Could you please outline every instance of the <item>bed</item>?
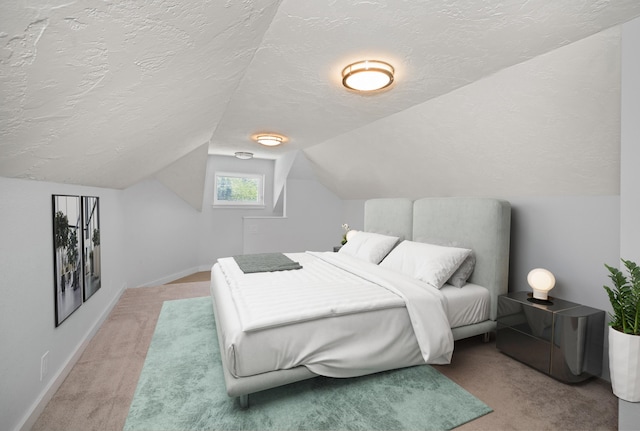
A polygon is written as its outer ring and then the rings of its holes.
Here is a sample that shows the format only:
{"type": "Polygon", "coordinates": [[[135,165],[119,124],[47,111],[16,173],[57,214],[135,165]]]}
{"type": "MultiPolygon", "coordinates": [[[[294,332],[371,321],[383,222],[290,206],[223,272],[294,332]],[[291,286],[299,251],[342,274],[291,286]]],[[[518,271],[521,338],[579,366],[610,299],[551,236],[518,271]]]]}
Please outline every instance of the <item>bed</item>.
{"type": "Polygon", "coordinates": [[[365,202],[364,228],[338,252],[284,253],[288,258],[301,264],[303,269],[245,274],[231,257],[219,259],[212,268],[211,293],[227,393],[231,397],[238,397],[241,406],[247,407],[249,394],[321,375],[344,378],[428,363],[445,364],[450,362],[455,340],[479,335],[485,337],[496,328],[497,296],[507,293],[510,237],[510,204],[498,199],[446,197],[417,199],[373,199],[365,202]],[[451,271],[443,279],[441,267],[427,273],[421,265],[424,256],[435,252],[446,262],[454,260],[457,269],[472,261],[472,271],[464,280],[454,283],[451,271]],[[374,249],[365,247],[366,241],[377,241],[374,249]],[[393,244],[386,249],[378,247],[383,242],[393,244]]]}

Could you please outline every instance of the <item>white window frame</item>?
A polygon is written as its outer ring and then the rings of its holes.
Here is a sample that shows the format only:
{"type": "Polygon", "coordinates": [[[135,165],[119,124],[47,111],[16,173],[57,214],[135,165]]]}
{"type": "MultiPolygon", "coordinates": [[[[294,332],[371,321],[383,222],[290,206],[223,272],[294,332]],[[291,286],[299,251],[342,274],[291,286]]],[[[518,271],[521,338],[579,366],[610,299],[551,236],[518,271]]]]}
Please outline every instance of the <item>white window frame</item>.
{"type": "Polygon", "coordinates": [[[214,195],[213,206],[218,207],[231,207],[254,208],[265,208],[265,175],[261,174],[230,172],[215,172],[214,189],[214,195]],[[220,177],[229,177],[249,179],[254,180],[258,180],[258,201],[231,201],[218,199],[218,182],[220,177]]]}

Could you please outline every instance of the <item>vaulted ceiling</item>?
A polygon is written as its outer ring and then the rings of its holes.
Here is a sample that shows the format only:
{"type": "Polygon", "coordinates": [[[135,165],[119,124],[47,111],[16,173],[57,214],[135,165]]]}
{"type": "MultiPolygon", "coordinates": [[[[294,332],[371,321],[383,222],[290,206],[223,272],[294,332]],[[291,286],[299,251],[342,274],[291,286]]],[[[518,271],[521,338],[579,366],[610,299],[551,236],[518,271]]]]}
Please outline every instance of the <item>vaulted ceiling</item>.
{"type": "Polygon", "coordinates": [[[274,158],[302,149],[322,181],[344,199],[391,195],[502,194],[534,193],[601,194],[616,193],[619,168],[619,30],[617,26],[640,15],[638,0],[526,1],[435,0],[299,1],[295,0],[106,2],[102,0],[74,2],[35,0],[28,2],[3,2],[0,6],[0,176],[124,189],[146,178],[187,177],[185,184],[201,182],[207,154],[231,155],[236,151],[252,151],[257,157],[274,158]],[[366,96],[347,91],[340,84],[342,68],[350,62],[366,58],[386,60],[396,67],[396,81],[388,90],[366,96]],[[265,148],[249,139],[259,131],[280,132],[290,139],[280,148],[265,148]]]}

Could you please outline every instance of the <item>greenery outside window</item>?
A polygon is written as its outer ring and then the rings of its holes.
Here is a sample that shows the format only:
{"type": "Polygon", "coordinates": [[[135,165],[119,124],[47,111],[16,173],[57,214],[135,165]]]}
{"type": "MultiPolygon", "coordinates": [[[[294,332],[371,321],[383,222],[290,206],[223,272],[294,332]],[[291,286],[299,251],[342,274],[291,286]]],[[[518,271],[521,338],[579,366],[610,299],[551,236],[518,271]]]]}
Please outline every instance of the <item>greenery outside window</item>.
{"type": "Polygon", "coordinates": [[[264,207],[264,175],[256,174],[218,172],[216,172],[215,177],[214,206],[243,206],[264,207]]]}

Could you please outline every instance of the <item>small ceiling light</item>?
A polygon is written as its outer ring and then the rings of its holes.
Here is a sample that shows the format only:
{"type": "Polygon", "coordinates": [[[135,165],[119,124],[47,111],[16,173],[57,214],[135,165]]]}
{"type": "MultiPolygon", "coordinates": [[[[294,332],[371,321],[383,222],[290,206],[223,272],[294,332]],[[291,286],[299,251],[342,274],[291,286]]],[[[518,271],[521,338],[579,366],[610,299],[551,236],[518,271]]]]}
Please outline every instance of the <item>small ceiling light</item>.
{"type": "Polygon", "coordinates": [[[246,160],[253,158],[253,153],[249,152],[240,151],[236,152],[235,153],[235,157],[239,159],[246,160]]]}
{"type": "Polygon", "coordinates": [[[366,60],[357,62],[349,65],[343,69],[342,74],[343,78],[342,82],[344,86],[350,89],[363,92],[379,90],[388,87],[394,81],[394,67],[385,62],[374,60],[366,60]]]}
{"type": "Polygon", "coordinates": [[[253,138],[259,143],[266,146],[276,146],[282,144],[286,139],[282,136],[274,134],[259,134],[253,138]]]}

